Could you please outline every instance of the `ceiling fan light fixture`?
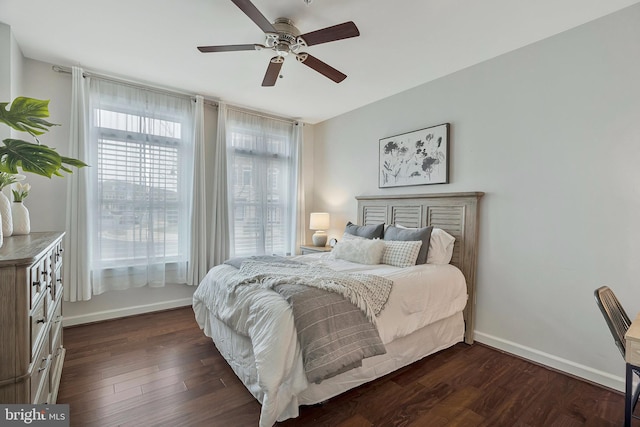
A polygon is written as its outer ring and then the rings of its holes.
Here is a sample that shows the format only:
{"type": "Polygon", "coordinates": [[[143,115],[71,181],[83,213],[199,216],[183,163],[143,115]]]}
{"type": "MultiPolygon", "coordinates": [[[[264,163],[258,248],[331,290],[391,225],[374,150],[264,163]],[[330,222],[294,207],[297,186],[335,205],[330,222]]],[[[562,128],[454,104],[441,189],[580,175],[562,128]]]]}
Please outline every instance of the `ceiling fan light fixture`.
{"type": "Polygon", "coordinates": [[[288,55],[290,51],[290,46],[285,43],[278,43],[274,48],[275,51],[278,56],[284,57],[288,55]]]}

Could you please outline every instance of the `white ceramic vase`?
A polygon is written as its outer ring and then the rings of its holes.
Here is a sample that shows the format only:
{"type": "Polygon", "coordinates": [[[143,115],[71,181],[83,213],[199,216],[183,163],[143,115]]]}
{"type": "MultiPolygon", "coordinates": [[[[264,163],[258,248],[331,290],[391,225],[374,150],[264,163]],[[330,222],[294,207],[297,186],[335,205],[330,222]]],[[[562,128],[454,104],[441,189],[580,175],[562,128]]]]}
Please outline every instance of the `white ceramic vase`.
{"type": "Polygon", "coordinates": [[[13,202],[11,209],[12,213],[13,231],[13,235],[24,235],[30,233],[30,219],[29,212],[26,206],[21,202],[13,202]]]}
{"type": "Polygon", "coordinates": [[[0,190],[0,214],[2,218],[2,227],[3,237],[10,237],[13,233],[13,224],[11,208],[11,203],[6,195],[0,190]]]}

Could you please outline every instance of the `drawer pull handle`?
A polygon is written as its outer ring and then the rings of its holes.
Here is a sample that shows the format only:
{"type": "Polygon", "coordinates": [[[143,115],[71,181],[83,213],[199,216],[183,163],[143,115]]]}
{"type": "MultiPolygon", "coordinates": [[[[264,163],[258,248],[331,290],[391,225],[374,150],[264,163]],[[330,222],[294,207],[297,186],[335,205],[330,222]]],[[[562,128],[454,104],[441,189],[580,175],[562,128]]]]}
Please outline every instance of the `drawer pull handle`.
{"type": "Polygon", "coordinates": [[[62,282],[62,278],[58,278],[56,281],[56,282],[61,283],[62,282]]]}
{"type": "Polygon", "coordinates": [[[45,323],[45,319],[43,318],[36,320],[36,323],[45,323]]]}
{"type": "Polygon", "coordinates": [[[42,362],[46,362],[44,367],[42,367],[38,369],[38,373],[42,372],[42,371],[46,370],[49,364],[50,359],[47,357],[42,359],[42,362]]]}
{"type": "Polygon", "coordinates": [[[40,286],[40,283],[42,282],[38,281],[34,281],[33,283],[32,281],[32,286],[35,287],[40,286]]]}

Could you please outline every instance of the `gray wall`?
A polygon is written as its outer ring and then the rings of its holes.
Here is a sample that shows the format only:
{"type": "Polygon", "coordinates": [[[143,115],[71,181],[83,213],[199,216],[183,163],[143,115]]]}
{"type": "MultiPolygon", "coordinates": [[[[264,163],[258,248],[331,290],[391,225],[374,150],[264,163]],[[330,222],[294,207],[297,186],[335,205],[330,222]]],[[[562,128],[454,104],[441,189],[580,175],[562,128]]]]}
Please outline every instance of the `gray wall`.
{"type": "Polygon", "coordinates": [[[356,213],[355,195],[469,191],[484,191],[481,213],[476,335],[477,340],[619,389],[622,385],[623,361],[594,302],[593,290],[603,284],[610,284],[633,317],[640,309],[640,85],[640,24],[640,4],[582,26],[316,125],[314,209],[332,212],[332,236],[339,237],[347,220],[354,220],[356,213]],[[378,139],[446,122],[451,123],[450,184],[378,190],[378,139]]]}

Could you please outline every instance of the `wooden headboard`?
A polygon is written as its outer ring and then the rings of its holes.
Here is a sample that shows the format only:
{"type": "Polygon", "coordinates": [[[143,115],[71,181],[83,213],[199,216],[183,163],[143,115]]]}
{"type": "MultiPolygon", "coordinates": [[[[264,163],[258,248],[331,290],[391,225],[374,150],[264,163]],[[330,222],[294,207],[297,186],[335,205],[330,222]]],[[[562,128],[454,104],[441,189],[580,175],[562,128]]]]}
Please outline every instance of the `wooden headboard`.
{"type": "Polygon", "coordinates": [[[464,275],[467,283],[468,301],[464,311],[465,329],[465,342],[469,344],[473,343],[474,335],[475,311],[475,287],[478,246],[479,199],[485,194],[481,192],[465,192],[463,193],[446,193],[407,195],[375,196],[358,196],[358,223],[364,225],[384,223],[389,224],[397,223],[407,227],[423,227],[431,225],[445,230],[456,238],[453,255],[451,263],[460,269],[464,275]]]}

